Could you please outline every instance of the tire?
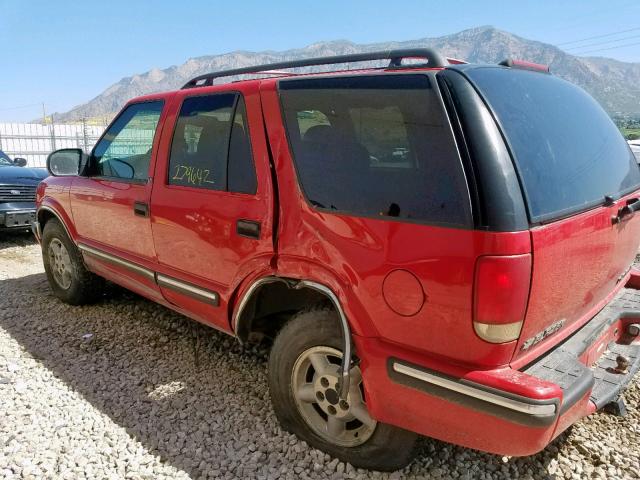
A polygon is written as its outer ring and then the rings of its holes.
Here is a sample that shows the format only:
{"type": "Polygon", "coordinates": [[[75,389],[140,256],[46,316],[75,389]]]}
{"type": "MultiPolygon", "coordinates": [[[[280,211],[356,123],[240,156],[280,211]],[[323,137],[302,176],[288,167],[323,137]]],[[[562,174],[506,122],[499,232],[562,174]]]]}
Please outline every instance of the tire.
{"type": "Polygon", "coordinates": [[[65,230],[59,221],[51,218],[45,225],[42,236],[42,251],[44,267],[49,284],[55,296],[67,304],[80,305],[93,303],[100,298],[104,290],[104,280],[86,269],[80,252],[68,236],[65,230]]]}
{"type": "Polygon", "coordinates": [[[318,305],[293,316],[276,337],[270,355],[268,366],[269,387],[273,406],[277,417],[283,428],[315,447],[359,468],[387,471],[397,470],[409,464],[413,458],[418,434],[372,420],[368,414],[361,384],[361,374],[358,366],[352,366],[350,386],[346,404],[336,396],[336,386],[341,356],[342,335],[337,314],[333,309],[324,305],[318,305]]]}

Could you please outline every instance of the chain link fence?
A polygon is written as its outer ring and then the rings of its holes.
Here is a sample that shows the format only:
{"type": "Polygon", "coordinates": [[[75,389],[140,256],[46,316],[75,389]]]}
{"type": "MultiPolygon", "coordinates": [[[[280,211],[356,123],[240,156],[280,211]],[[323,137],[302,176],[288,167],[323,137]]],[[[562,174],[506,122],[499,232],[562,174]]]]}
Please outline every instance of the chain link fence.
{"type": "Polygon", "coordinates": [[[57,124],[51,123],[47,125],[26,123],[0,123],[0,149],[12,158],[21,157],[26,159],[29,167],[45,167],[48,154],[57,149],[64,148],[81,148],[86,152],[90,151],[104,130],[107,125],[90,125],[85,121],[73,124],[57,124]]]}

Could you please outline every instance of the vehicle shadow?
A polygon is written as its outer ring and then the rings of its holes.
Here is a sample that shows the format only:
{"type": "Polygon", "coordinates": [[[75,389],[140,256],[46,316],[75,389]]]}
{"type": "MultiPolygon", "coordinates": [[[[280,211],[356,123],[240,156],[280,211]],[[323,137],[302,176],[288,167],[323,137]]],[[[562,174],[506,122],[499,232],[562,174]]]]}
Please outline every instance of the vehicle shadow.
{"type": "MultiPolygon", "coordinates": [[[[51,295],[44,274],[40,273],[0,282],[0,295],[5,306],[0,311],[0,326],[28,352],[59,379],[119,425],[163,461],[189,474],[192,478],[221,477],[230,472],[236,477],[279,476],[285,466],[289,476],[294,474],[294,467],[303,468],[310,477],[337,476],[340,472],[314,469],[314,458],[324,458],[324,470],[329,462],[322,454],[309,455],[310,447],[280,429],[270,406],[266,378],[266,348],[243,349],[232,338],[191,321],[164,308],[120,289],[113,289],[98,305],[79,307],[65,306],[51,295]],[[82,337],[92,333],[90,340],[82,337]]],[[[459,477],[466,469],[470,478],[477,478],[487,471],[494,477],[515,478],[526,473],[529,478],[549,478],[546,465],[558,452],[557,441],[537,456],[508,460],[425,438],[420,444],[418,460],[401,472],[401,477],[442,478],[459,477]]],[[[362,471],[350,472],[360,478],[375,474],[362,471]]]]}
{"type": "Polygon", "coordinates": [[[0,250],[16,247],[22,247],[36,244],[36,240],[31,232],[27,230],[13,231],[0,231],[0,250]]]}

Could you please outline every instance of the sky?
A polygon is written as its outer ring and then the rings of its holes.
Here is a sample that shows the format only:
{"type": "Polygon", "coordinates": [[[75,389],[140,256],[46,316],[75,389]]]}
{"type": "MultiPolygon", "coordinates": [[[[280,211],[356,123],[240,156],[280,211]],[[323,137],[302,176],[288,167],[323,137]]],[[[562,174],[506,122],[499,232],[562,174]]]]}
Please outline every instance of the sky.
{"type": "Polygon", "coordinates": [[[66,111],[93,98],[123,77],[185,62],[188,58],[240,50],[259,51],[298,48],[320,41],[346,39],[358,43],[407,40],[446,35],[477,26],[490,25],[526,38],[554,44],[574,54],[582,52],[640,63],[640,1],[636,0],[540,0],[500,1],[478,0],[386,0],[263,1],[167,0],[78,0],[0,0],[0,122],[32,120],[41,116],[43,102],[47,112],[66,111]]]}

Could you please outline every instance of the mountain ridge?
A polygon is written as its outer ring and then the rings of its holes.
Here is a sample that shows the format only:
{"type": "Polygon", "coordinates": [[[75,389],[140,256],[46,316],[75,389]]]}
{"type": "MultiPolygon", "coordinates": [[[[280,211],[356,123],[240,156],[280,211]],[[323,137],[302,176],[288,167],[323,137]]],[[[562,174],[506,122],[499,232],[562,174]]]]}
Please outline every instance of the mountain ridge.
{"type": "MultiPolygon", "coordinates": [[[[553,73],[581,86],[596,98],[611,115],[640,115],[640,63],[630,63],[604,57],[580,57],[572,55],[553,45],[529,39],[489,26],[482,26],[439,37],[424,37],[420,39],[359,44],[346,40],[335,40],[316,42],[304,47],[280,51],[269,50],[258,52],[238,50],[217,55],[207,55],[190,58],[180,65],[173,65],[163,69],[157,68],[123,78],[86,103],[76,106],[67,112],[54,114],[57,122],[77,121],[83,118],[112,117],[129,99],[141,95],[179,88],[191,78],[208,72],[310,57],[338,55],[396,48],[433,47],[449,57],[460,58],[473,63],[496,63],[507,58],[516,58],[549,65],[553,73]]],[[[329,67],[311,67],[304,71],[327,71],[329,67]]]]}

